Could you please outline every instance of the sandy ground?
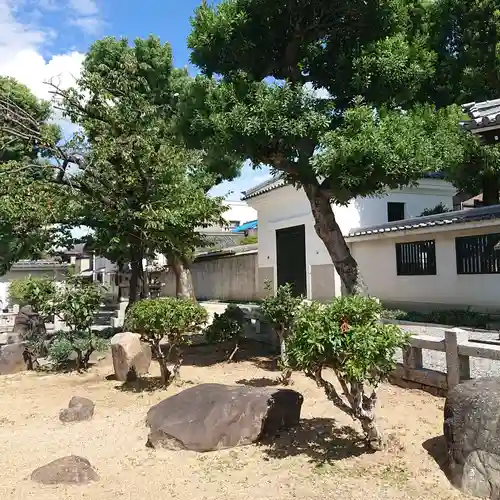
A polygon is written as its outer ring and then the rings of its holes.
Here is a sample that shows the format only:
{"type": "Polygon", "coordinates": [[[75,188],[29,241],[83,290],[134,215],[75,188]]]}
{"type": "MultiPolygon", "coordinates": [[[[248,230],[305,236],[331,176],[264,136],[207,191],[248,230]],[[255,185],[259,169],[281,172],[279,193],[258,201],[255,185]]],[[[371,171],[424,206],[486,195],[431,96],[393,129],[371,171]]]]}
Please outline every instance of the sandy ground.
{"type": "MultiPolygon", "coordinates": [[[[0,498],[45,500],[74,499],[110,500],[115,498],[140,500],[177,499],[187,500],[278,499],[322,500],[326,498],[352,500],[388,499],[437,500],[466,498],[451,487],[436,461],[425,448],[440,452],[443,400],[419,391],[412,391],[386,385],[380,389],[380,422],[385,431],[394,435],[392,450],[369,455],[359,444],[359,427],[329,403],[313,383],[299,374],[294,374],[294,388],[304,395],[303,426],[295,432],[281,434],[273,445],[265,444],[202,454],[191,452],[152,450],[145,447],[147,431],[143,420],[150,406],[190,385],[205,382],[233,383],[244,380],[259,384],[276,377],[276,373],[266,370],[266,363],[254,358],[233,364],[215,363],[205,356],[192,357],[181,369],[182,383],[166,390],[151,390],[155,379],[149,379],[133,390],[107,378],[113,371],[109,355],[85,374],[45,374],[27,373],[0,377],[0,498]],[[70,453],[88,458],[100,475],[100,482],[85,486],[57,487],[42,486],[29,481],[31,470],[70,453]],[[58,412],[75,395],[89,397],[97,404],[93,421],[63,425],[58,419],[58,412]]],[[[158,374],[157,365],[153,362],[152,377],[158,374]]]]}

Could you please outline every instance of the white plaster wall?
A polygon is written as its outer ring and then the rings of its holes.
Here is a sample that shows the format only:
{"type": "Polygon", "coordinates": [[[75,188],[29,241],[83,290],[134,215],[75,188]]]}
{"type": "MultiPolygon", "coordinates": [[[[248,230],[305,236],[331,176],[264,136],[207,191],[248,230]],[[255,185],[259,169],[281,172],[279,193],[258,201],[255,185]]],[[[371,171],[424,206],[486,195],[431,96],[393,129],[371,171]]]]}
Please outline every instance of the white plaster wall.
{"type": "MultiPolygon", "coordinates": [[[[308,295],[311,293],[310,266],[331,264],[331,259],[322,241],[316,234],[310,204],[303,190],[298,190],[288,185],[248,200],[248,204],[257,210],[258,226],[258,267],[274,267],[274,281],[277,282],[276,253],[276,242],[275,231],[279,229],[304,224],[306,235],[306,263],[308,295]]],[[[335,206],[334,211],[339,225],[344,234],[353,229],[387,222],[387,201],[405,202],[405,216],[410,217],[419,216],[424,209],[434,207],[441,202],[451,208],[455,189],[450,184],[440,180],[423,179],[418,187],[392,191],[382,197],[358,199],[354,200],[347,206],[335,206]]],[[[340,279],[336,279],[335,288],[340,295],[340,279]]]]}
{"type": "Polygon", "coordinates": [[[34,270],[25,270],[27,269],[19,270],[13,269],[0,278],[0,300],[2,300],[4,307],[7,305],[11,306],[14,304],[8,304],[8,289],[11,282],[17,280],[23,279],[29,276],[36,278],[41,278],[46,277],[55,279],[61,281],[65,278],[64,271],[63,269],[57,270],[48,268],[50,269],[34,270]]]}
{"type": "Polygon", "coordinates": [[[361,238],[349,242],[353,256],[357,260],[360,270],[367,285],[369,293],[384,301],[459,306],[468,306],[500,310],[500,275],[458,275],[456,271],[456,262],[455,241],[456,237],[500,232],[500,225],[497,220],[497,224],[486,227],[474,227],[466,229],[440,230],[432,232],[420,232],[414,235],[412,231],[398,235],[396,233],[381,235],[377,239],[361,238]],[[425,240],[435,238],[437,274],[432,276],[397,276],[396,261],[395,243],[425,240]]]}

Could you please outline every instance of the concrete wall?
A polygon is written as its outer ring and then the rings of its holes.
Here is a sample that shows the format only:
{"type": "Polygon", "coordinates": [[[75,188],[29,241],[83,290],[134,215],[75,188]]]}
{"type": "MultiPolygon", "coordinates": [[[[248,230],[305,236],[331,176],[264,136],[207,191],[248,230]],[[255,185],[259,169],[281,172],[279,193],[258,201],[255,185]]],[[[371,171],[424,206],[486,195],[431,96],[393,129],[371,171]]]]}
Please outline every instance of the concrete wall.
{"type": "MultiPolygon", "coordinates": [[[[196,261],[191,266],[194,287],[197,298],[201,300],[213,300],[250,301],[258,299],[257,256],[257,252],[207,259],[196,261]]],[[[162,296],[175,296],[175,276],[170,270],[162,279],[162,296]]]]}
{"type": "Polygon", "coordinates": [[[427,228],[406,232],[388,233],[375,236],[350,238],[348,242],[354,257],[357,261],[370,294],[378,297],[390,306],[414,309],[464,308],[470,306],[477,310],[500,311],[500,275],[496,274],[458,275],[456,271],[456,261],[455,238],[459,237],[500,232],[500,223],[498,220],[472,224],[441,227],[437,229],[427,228]],[[395,243],[435,239],[437,274],[426,276],[397,276],[396,259],[395,243]]]}
{"type": "MultiPolygon", "coordinates": [[[[59,281],[63,281],[65,276],[64,269],[42,269],[38,270],[18,269],[13,268],[3,276],[0,277],[0,301],[1,299],[5,308],[8,302],[8,289],[11,282],[16,280],[23,279],[31,275],[33,278],[44,278],[42,277],[54,278],[59,281]]],[[[10,308],[13,304],[9,304],[10,308]]]]}
{"type": "MultiPolygon", "coordinates": [[[[258,263],[259,271],[269,277],[269,269],[273,270],[273,283],[277,283],[276,248],[275,230],[305,224],[306,247],[307,298],[312,299],[324,300],[341,294],[341,281],[333,266],[324,244],[316,234],[310,204],[303,190],[298,190],[288,185],[248,200],[249,204],[257,210],[259,225],[259,250],[258,263]]],[[[448,182],[432,179],[423,179],[418,187],[389,191],[385,196],[374,198],[361,198],[354,200],[346,207],[334,206],[334,212],[344,235],[353,229],[387,222],[387,202],[405,202],[405,217],[417,217],[427,208],[432,208],[441,203],[451,208],[453,204],[453,196],[456,190],[448,182]]],[[[259,294],[264,293],[260,287],[259,294]]]]}

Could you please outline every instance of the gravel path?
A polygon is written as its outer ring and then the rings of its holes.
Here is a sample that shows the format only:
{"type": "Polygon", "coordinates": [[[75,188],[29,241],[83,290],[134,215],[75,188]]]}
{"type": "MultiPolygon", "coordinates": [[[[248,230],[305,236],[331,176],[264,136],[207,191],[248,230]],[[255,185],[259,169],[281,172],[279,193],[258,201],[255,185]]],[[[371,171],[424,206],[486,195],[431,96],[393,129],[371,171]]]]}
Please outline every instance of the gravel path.
{"type": "MultiPolygon", "coordinates": [[[[489,376],[500,376],[500,361],[478,358],[470,358],[471,376],[474,378],[489,376]]],[[[423,366],[426,368],[446,372],[445,352],[427,350],[423,350],[423,366]]],[[[405,330],[413,334],[428,335],[443,339],[444,337],[445,328],[436,326],[410,325],[399,325],[405,330]]],[[[470,340],[499,341],[499,336],[498,332],[492,331],[470,331],[470,340]]],[[[402,352],[397,355],[398,362],[402,362],[402,352]]]]}

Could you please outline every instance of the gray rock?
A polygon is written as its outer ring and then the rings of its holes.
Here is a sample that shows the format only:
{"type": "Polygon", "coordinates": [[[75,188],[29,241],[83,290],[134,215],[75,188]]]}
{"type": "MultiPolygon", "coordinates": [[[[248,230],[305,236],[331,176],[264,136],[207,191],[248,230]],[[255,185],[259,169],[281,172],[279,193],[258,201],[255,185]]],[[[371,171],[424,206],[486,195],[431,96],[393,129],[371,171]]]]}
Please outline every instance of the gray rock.
{"type": "Polygon", "coordinates": [[[258,388],[242,386],[229,386],[218,384],[202,384],[183,391],[164,400],[151,408],[148,412],[146,421],[150,431],[146,446],[155,448],[184,449],[202,452],[250,444],[265,436],[273,436],[281,429],[289,429],[299,423],[303,396],[296,391],[276,388],[258,388]]]}
{"type": "Polygon", "coordinates": [[[500,498],[500,377],[489,377],[467,381],[457,386],[448,393],[444,411],[444,433],[447,449],[450,472],[450,478],[453,484],[469,495],[496,500],[500,498]]]}
{"type": "Polygon", "coordinates": [[[4,333],[0,333],[0,345],[4,345],[20,343],[24,341],[23,335],[18,332],[8,332],[4,333]]]}
{"type": "Polygon", "coordinates": [[[36,482],[47,485],[68,484],[87,484],[93,481],[96,481],[100,478],[88,460],[82,457],[73,455],[57,459],[33,471],[31,475],[31,479],[36,482]]]}
{"type": "Polygon", "coordinates": [[[113,336],[111,340],[111,347],[114,370],[117,380],[122,381],[134,381],[138,376],[147,374],[151,363],[152,355],[150,346],[140,341],[140,335],[128,332],[122,332],[113,336]]]}
{"type": "Polygon", "coordinates": [[[17,343],[15,344],[9,344],[0,347],[0,375],[6,375],[21,372],[27,370],[29,363],[25,353],[26,348],[24,343],[17,343]]]}
{"type": "Polygon", "coordinates": [[[67,422],[83,421],[92,419],[94,412],[95,404],[89,399],[81,397],[76,396],[71,399],[67,408],[60,411],[59,418],[62,422],[69,423],[67,422]]]}
{"type": "Polygon", "coordinates": [[[45,335],[45,325],[37,312],[33,311],[32,305],[26,305],[21,307],[15,318],[13,332],[20,334],[24,341],[32,332],[38,335],[45,335]]]}

